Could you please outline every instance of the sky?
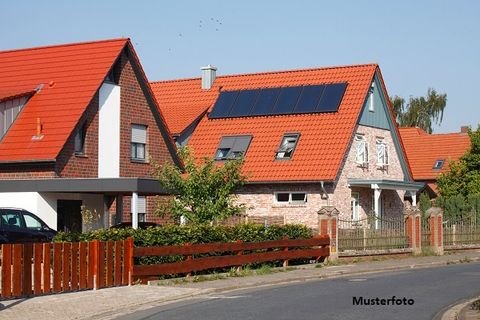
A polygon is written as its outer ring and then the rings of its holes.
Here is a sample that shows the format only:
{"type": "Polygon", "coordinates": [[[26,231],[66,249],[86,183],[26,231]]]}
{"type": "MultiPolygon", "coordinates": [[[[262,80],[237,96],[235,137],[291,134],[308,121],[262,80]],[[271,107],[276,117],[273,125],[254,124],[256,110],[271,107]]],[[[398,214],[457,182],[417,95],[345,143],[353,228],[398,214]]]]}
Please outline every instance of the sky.
{"type": "Polygon", "coordinates": [[[439,0],[370,1],[244,0],[235,1],[195,0],[144,0],[128,1],[124,0],[40,1],[15,0],[0,2],[0,50],[123,37],[130,37],[150,81],[199,77],[201,67],[210,64],[218,68],[217,75],[260,72],[369,63],[379,63],[389,96],[414,97],[426,95],[429,87],[447,95],[447,105],[441,126],[434,126],[434,133],[458,132],[463,125],[471,125],[475,130],[480,122],[480,103],[476,97],[480,73],[480,1],[470,0],[447,1],[439,0]]]}

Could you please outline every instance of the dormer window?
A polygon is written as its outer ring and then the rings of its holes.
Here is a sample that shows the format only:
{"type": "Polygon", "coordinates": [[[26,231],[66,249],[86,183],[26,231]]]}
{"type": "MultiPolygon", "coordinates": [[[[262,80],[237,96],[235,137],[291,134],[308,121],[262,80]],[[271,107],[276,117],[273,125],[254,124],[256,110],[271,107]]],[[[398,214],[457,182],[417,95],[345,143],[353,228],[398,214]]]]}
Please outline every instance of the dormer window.
{"type": "Polygon", "coordinates": [[[292,156],[297,144],[299,138],[299,134],[285,134],[282,139],[280,146],[276,153],[276,159],[291,159],[292,156]]]}
{"type": "Polygon", "coordinates": [[[17,98],[0,101],[0,138],[1,140],[15,120],[30,96],[25,96],[17,98]]]}
{"type": "Polygon", "coordinates": [[[389,161],[388,146],[383,138],[377,138],[376,141],[377,161],[377,166],[385,166],[389,164],[389,161]]]}
{"type": "Polygon", "coordinates": [[[356,163],[360,165],[366,165],[368,162],[368,144],[365,139],[366,138],[362,135],[358,134],[355,136],[356,148],[356,163]]]}
{"type": "Polygon", "coordinates": [[[436,170],[442,169],[444,164],[445,160],[441,159],[440,160],[436,160],[434,165],[433,168],[434,169],[438,169],[436,170]]]}
{"type": "Polygon", "coordinates": [[[239,159],[243,157],[246,153],[251,141],[252,137],[253,136],[247,135],[243,136],[238,136],[222,137],[218,148],[215,154],[214,159],[218,161],[226,160],[231,159],[239,159]]]}

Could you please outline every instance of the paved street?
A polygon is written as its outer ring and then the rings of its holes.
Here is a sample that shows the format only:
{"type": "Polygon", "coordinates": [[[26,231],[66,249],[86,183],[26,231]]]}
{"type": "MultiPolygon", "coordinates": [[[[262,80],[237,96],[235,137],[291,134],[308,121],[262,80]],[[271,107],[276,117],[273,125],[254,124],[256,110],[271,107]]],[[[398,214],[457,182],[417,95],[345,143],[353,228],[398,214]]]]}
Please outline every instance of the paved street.
{"type": "MultiPolygon", "coordinates": [[[[469,294],[472,288],[480,288],[477,282],[480,277],[476,272],[480,271],[480,249],[439,256],[413,257],[327,266],[318,269],[313,265],[301,266],[295,270],[258,276],[238,277],[220,280],[171,285],[140,285],[44,296],[26,299],[0,301],[0,319],[16,320],[69,319],[113,319],[137,313],[124,319],[141,319],[159,313],[151,319],[181,319],[189,313],[196,320],[206,306],[215,307],[219,304],[239,305],[244,312],[252,311],[244,317],[254,316],[258,312],[267,314],[271,310],[280,314],[290,315],[294,312],[318,312],[319,305],[323,313],[335,304],[343,306],[335,314],[346,308],[348,314],[353,310],[355,315],[378,307],[352,307],[352,295],[389,297],[393,294],[397,296],[407,295],[415,300],[414,309],[423,303],[422,297],[437,296],[442,300],[428,302],[428,312],[432,314],[447,304],[469,294]],[[429,275],[436,278],[434,284],[427,284],[418,289],[413,290],[418,281],[414,279],[402,278],[410,274],[429,275]],[[442,270],[467,269],[453,276],[446,276],[442,270]],[[404,283],[411,284],[408,290],[398,286],[404,283]],[[341,299],[333,295],[339,287],[341,299]],[[379,271],[389,272],[389,276],[379,275],[379,271]],[[378,289],[372,290],[367,286],[378,285],[378,289]],[[444,278],[456,282],[448,285],[444,278]],[[306,287],[290,286],[296,284],[306,284],[306,287]],[[245,291],[231,291],[238,288],[245,291]]],[[[387,308],[392,313],[409,311],[403,308],[387,308]]],[[[263,319],[265,314],[258,314],[256,319],[263,319]]],[[[222,314],[230,318],[231,312],[222,314]]]]}
{"type": "Polygon", "coordinates": [[[396,319],[432,319],[439,309],[453,303],[461,298],[466,298],[480,294],[480,263],[471,263],[445,266],[440,268],[380,273],[363,276],[349,276],[336,279],[304,282],[259,289],[241,290],[223,294],[205,296],[200,298],[155,308],[119,318],[124,320],[169,319],[233,319],[287,319],[369,319],[373,320],[396,319]],[[383,302],[398,305],[354,305],[353,300],[355,296],[357,303],[365,302],[378,304],[383,302]]]}

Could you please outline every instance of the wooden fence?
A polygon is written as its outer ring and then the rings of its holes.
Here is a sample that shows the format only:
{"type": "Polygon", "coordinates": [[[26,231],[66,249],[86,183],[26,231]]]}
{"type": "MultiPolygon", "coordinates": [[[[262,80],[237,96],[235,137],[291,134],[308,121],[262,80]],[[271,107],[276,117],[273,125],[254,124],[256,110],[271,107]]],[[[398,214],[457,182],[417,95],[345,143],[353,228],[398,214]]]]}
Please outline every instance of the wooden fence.
{"type": "Polygon", "coordinates": [[[270,241],[256,242],[216,243],[154,247],[135,247],[132,254],[136,258],[142,257],[163,256],[181,256],[185,257],[183,261],[176,262],[145,265],[139,265],[135,264],[133,268],[133,274],[134,280],[140,279],[143,281],[163,275],[178,274],[183,274],[210,269],[240,266],[247,264],[271,261],[284,260],[284,265],[288,265],[288,260],[313,258],[322,260],[329,256],[329,246],[330,240],[328,236],[315,237],[317,238],[301,240],[289,240],[289,239],[270,241]],[[201,256],[210,253],[221,254],[213,256],[201,256]]]}
{"type": "Polygon", "coordinates": [[[4,299],[46,294],[110,287],[130,284],[131,280],[133,261],[133,238],[122,241],[100,241],[65,243],[5,244],[1,245],[1,287],[0,297],[4,299]]]}

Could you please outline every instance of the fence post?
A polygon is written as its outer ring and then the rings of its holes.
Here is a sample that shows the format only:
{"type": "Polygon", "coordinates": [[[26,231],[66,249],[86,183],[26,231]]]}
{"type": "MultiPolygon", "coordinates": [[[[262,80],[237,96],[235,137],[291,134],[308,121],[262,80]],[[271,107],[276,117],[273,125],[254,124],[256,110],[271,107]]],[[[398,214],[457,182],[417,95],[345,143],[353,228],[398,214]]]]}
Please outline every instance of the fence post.
{"type": "Polygon", "coordinates": [[[435,253],[439,255],[443,255],[444,251],[443,246],[443,210],[437,207],[433,207],[426,210],[426,215],[428,218],[428,222],[430,226],[431,234],[430,241],[430,245],[432,249],[435,253]]]}
{"type": "Polygon", "coordinates": [[[131,285],[133,281],[133,277],[134,261],[134,241],[133,237],[129,237],[127,240],[128,249],[128,253],[127,260],[129,261],[128,270],[128,285],[131,285]]]}
{"type": "Polygon", "coordinates": [[[99,284],[100,280],[98,275],[99,271],[99,266],[98,268],[99,260],[99,240],[93,240],[93,290],[95,290],[99,289],[99,284]]]}
{"type": "MultiPolygon", "coordinates": [[[[192,260],[193,256],[191,255],[187,255],[185,259],[185,260],[187,263],[192,260]]],[[[190,278],[192,275],[192,273],[190,272],[186,274],[186,278],[190,278]]],[[[188,242],[186,243],[185,244],[186,247],[191,247],[191,243],[188,242]]]]}
{"type": "MultiPolygon", "coordinates": [[[[289,263],[289,260],[287,259],[286,258],[283,262],[283,268],[287,268],[289,263]]],[[[286,252],[288,252],[289,248],[287,247],[285,247],[283,251],[286,252]]],[[[288,240],[289,239],[288,236],[286,236],[282,239],[284,240],[288,240]]]]}
{"type": "MultiPolygon", "coordinates": [[[[239,273],[240,273],[242,269],[242,265],[241,265],[237,267],[236,272],[239,273]]],[[[239,256],[243,255],[243,250],[241,250],[237,252],[237,256],[239,256]]],[[[239,244],[244,243],[242,242],[244,241],[240,240],[235,241],[239,244]]]]}
{"type": "Polygon", "coordinates": [[[421,211],[416,208],[409,208],[404,212],[405,222],[405,229],[406,227],[405,234],[406,232],[409,247],[412,249],[413,254],[421,254],[421,233],[422,229],[421,222],[421,211]]]}
{"type": "Polygon", "coordinates": [[[338,222],[337,224],[339,211],[335,207],[331,206],[323,206],[318,212],[318,217],[319,235],[328,235],[330,238],[330,247],[329,245],[330,254],[327,260],[334,260],[338,259],[338,222]]]}
{"type": "Polygon", "coordinates": [[[456,224],[453,224],[452,227],[452,245],[456,245],[456,224]]]}

